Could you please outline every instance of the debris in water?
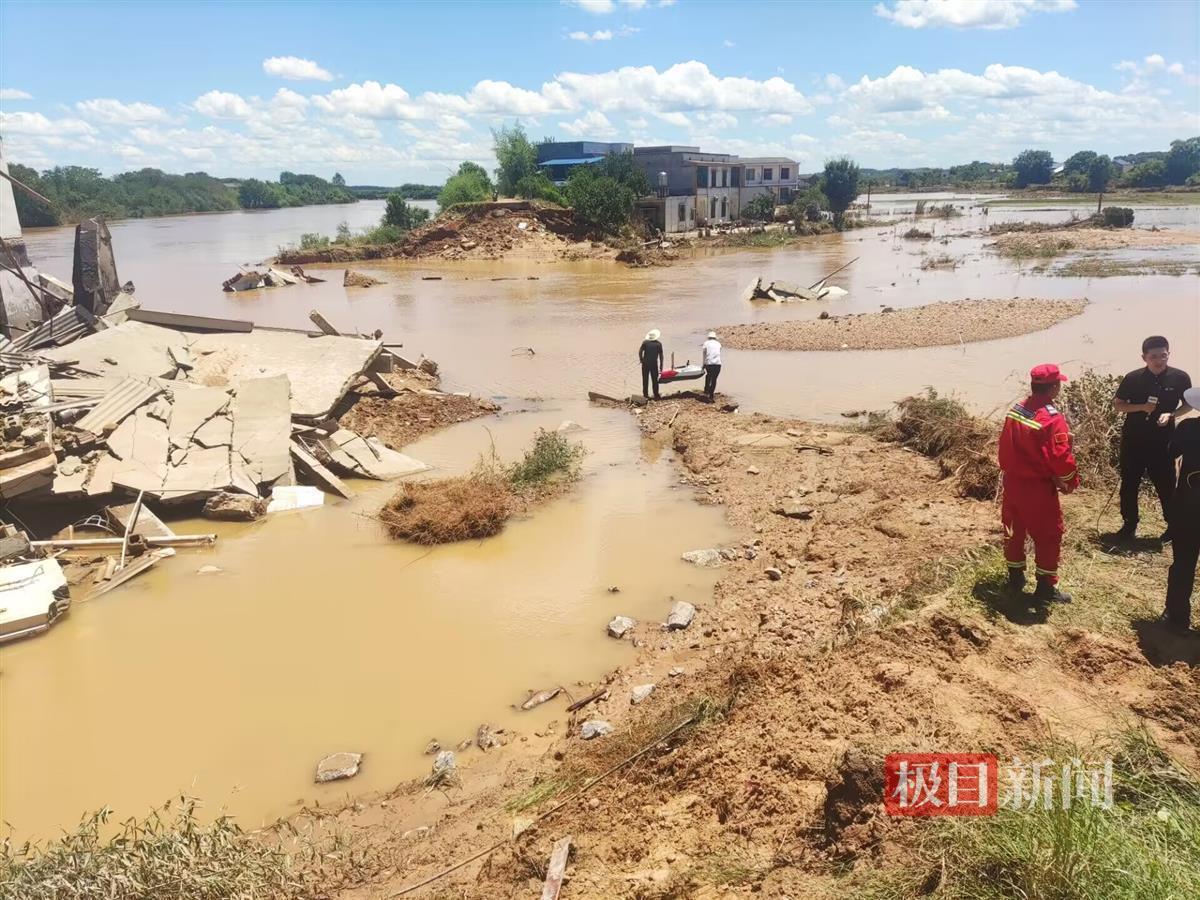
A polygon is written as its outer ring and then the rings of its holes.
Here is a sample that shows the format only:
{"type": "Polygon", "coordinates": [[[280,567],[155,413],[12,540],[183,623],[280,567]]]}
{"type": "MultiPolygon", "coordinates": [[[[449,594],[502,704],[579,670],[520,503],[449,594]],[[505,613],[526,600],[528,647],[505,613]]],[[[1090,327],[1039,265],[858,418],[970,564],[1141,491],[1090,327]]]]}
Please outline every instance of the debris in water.
{"type": "Polygon", "coordinates": [[[315,782],[321,783],[353,777],[357,774],[363,757],[362,753],[346,752],[338,752],[324,758],[317,764],[315,782]]]}
{"type": "Polygon", "coordinates": [[[549,701],[563,691],[561,687],[560,687],[533,692],[521,705],[521,710],[529,710],[549,701]]]}

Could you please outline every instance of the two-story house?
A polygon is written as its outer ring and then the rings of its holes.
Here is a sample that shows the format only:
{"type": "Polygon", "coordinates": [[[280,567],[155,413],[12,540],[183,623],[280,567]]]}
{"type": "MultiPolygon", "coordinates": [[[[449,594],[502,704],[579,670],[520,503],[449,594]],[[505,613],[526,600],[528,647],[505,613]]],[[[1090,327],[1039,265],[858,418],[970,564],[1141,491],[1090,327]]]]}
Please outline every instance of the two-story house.
{"type": "Polygon", "coordinates": [[[745,204],[756,197],[769,194],[774,198],[777,204],[789,203],[797,192],[807,187],[804,181],[799,175],[797,161],[784,157],[760,157],[758,158],[744,158],[739,161],[743,170],[741,203],[745,204]]]}

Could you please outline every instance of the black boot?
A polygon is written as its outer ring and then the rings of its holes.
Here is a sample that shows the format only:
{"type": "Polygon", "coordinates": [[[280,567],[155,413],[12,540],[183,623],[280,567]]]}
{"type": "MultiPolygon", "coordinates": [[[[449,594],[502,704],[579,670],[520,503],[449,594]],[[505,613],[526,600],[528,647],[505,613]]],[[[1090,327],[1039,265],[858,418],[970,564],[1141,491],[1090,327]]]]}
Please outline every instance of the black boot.
{"type": "Polygon", "coordinates": [[[1025,573],[1023,569],[1013,568],[1009,568],[1008,573],[1008,577],[1007,588],[1010,593],[1017,595],[1023,593],[1026,582],[1025,573]]]}
{"type": "Polygon", "coordinates": [[[1138,522],[1125,522],[1122,526],[1114,535],[1117,540],[1128,541],[1134,539],[1138,522]]]}
{"type": "Polygon", "coordinates": [[[1058,589],[1057,585],[1052,582],[1048,576],[1037,576],[1037,585],[1033,596],[1035,600],[1042,602],[1047,602],[1068,603],[1072,602],[1072,597],[1058,589]]]}

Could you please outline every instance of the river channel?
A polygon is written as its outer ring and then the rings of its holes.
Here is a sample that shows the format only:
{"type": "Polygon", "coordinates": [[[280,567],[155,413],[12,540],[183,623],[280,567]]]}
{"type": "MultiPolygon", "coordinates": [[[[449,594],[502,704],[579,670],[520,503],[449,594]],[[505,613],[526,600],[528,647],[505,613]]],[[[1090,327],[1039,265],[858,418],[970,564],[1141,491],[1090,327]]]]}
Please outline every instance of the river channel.
{"type": "MultiPolygon", "coordinates": [[[[778,250],[706,252],[667,268],[632,270],[607,262],[356,263],[388,283],[371,289],[345,290],[335,269],[326,283],[230,295],[219,287],[240,265],[257,263],[304,232],[332,233],[342,220],[355,229],[377,223],[383,202],[111,223],[118,270],[147,308],[253,320],[264,325],[306,327],[313,308],[344,330],[375,330],[441,362],[445,387],[498,399],[502,414],[441,431],[404,449],[442,474],[466,472],[493,445],[507,460],[516,456],[538,428],[575,420],[588,453],[580,487],[489,540],[427,550],[389,542],[370,517],[395,487],[360,482],[356,498],[247,525],[221,525],[214,549],[186,552],[94,602],[78,604],[50,633],[0,650],[0,816],[19,835],[50,835],[106,803],[121,817],[138,814],[182,791],[252,827],[295,810],[299,804],[387,787],[428,770],[421,750],[432,737],[452,746],[486,721],[528,732],[563,714],[561,708],[514,712],[526,690],[591,681],[629,658],[632,649],[603,635],[613,613],[660,621],[674,597],[705,605],[714,576],[680,562],[681,551],[729,539],[720,510],[697,505],[679,485],[668,454],[643,441],[627,413],[588,406],[586,390],[623,395],[639,389],[635,351],[645,331],[656,326],[677,363],[696,358],[705,331],[726,324],[898,308],[954,298],[1085,297],[1092,301],[1082,315],[1040,333],[999,341],[920,350],[828,353],[726,352],[720,386],[749,410],[841,423],[843,410],[880,409],[927,384],[958,395],[982,413],[1015,397],[1030,365],[1044,361],[1123,372],[1137,365],[1140,338],[1155,331],[1173,336],[1173,364],[1200,370],[1200,280],[1195,276],[1060,278],[997,258],[973,232],[1000,218],[1052,220],[1069,212],[994,208],[987,217],[964,196],[964,216],[935,226],[961,264],[954,270],[922,271],[918,250],[898,237],[908,225],[879,225],[778,250]],[[834,281],[849,292],[840,300],[808,305],[743,305],[738,296],[753,277],[810,283],[855,259],[834,281]],[[311,781],[315,760],[339,749],[365,752],[363,772],[351,782],[317,787],[311,781]]],[[[29,256],[41,269],[70,280],[71,229],[27,232],[29,256]]],[[[1200,208],[1140,209],[1138,223],[1200,232],[1200,208]]],[[[212,530],[213,522],[184,523],[176,530],[212,530]]],[[[891,198],[891,209],[903,216],[905,198],[891,198]]]]}

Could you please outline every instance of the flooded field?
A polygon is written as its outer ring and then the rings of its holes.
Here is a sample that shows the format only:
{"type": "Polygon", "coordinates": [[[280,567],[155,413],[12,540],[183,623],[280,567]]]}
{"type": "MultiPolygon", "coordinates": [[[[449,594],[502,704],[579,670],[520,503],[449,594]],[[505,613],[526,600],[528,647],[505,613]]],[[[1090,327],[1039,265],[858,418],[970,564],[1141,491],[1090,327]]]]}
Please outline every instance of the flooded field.
{"type": "MultiPolygon", "coordinates": [[[[677,484],[667,456],[643,443],[627,413],[590,407],[582,399],[588,389],[618,395],[639,391],[636,351],[645,330],[658,327],[676,362],[695,361],[705,331],[722,325],[875,311],[961,298],[1088,297],[1085,313],[1043,332],[998,341],[918,350],[804,353],[726,351],[720,387],[750,410],[840,422],[843,409],[880,409],[928,384],[957,393],[980,412],[995,409],[1018,393],[1030,365],[1044,360],[1121,372],[1136,366],[1141,337],[1158,331],[1174,337],[1173,364],[1200,370],[1200,280],[1194,275],[1066,279],[996,256],[977,233],[991,221],[1068,218],[1065,210],[978,209],[972,197],[945,197],[964,206],[963,217],[929,221],[945,243],[901,240],[910,223],[865,228],[779,250],[705,252],[671,267],[633,270],[607,263],[356,263],[387,284],[348,292],[336,274],[327,283],[229,295],[219,289],[240,263],[255,263],[305,232],[375,224],[383,203],[123,222],[111,226],[119,271],[147,308],[250,319],[265,325],[308,327],[308,311],[318,309],[339,328],[373,330],[441,362],[445,387],[500,399],[508,413],[452,428],[405,449],[443,473],[467,471],[494,439],[502,457],[514,458],[536,430],[571,418],[587,428],[577,436],[590,450],[580,487],[488,541],[427,550],[386,542],[369,516],[394,488],[368,485],[354,501],[276,517],[252,526],[225,526],[213,551],[189,551],[95,603],[79,604],[53,632],[0,653],[0,816],[23,834],[48,834],[103,803],[128,816],[184,790],[253,824],[293,811],[302,800],[329,802],[425,772],[428,762],[419,752],[433,736],[452,746],[485,721],[533,730],[562,710],[517,714],[509,707],[529,689],[593,679],[619,663],[629,648],[603,637],[604,623],[617,612],[652,621],[664,615],[671,596],[705,602],[713,579],[679,561],[679,552],[725,538],[721,511],[699,506],[677,484]],[[837,279],[847,297],[817,304],[743,304],[738,295],[755,276],[808,283],[857,258],[837,279]],[[310,781],[317,758],[339,749],[365,752],[364,771],[352,782],[316,789],[310,781]],[[954,269],[921,270],[926,254],[955,256],[954,269]],[[224,571],[201,577],[195,570],[208,563],[224,571]]],[[[70,277],[70,228],[29,233],[29,255],[58,277],[70,277]]],[[[1200,232],[1200,208],[1138,209],[1138,224],[1200,232]]],[[[900,210],[908,198],[876,199],[900,210]]],[[[1169,251],[1195,261],[1198,248],[1169,251]]],[[[208,521],[176,528],[212,530],[208,521]]]]}

